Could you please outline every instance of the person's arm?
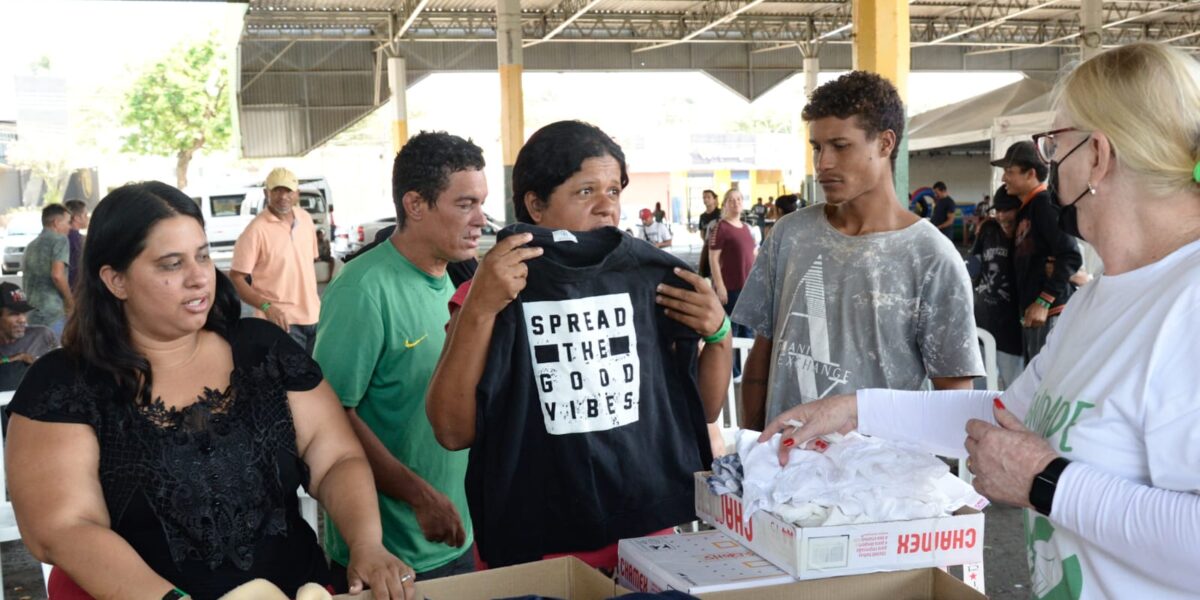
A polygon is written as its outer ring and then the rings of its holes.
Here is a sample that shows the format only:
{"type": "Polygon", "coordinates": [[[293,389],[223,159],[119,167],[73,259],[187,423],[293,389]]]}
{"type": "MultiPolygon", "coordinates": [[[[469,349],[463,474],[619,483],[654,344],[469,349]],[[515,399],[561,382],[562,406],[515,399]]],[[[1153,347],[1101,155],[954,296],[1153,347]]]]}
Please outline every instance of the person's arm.
{"type": "Polygon", "coordinates": [[[664,248],[671,247],[673,242],[672,239],[672,235],[669,227],[664,223],[660,222],[658,225],[660,233],[664,239],[655,245],[660,248],[664,248]]]}
{"type": "Polygon", "coordinates": [[[916,341],[924,368],[935,389],[942,390],[971,389],[974,378],[985,374],[976,328],[973,304],[974,292],[964,263],[956,251],[937,245],[921,288],[916,330],[916,341]]]}
{"type": "Polygon", "coordinates": [[[97,600],[116,599],[159,600],[175,586],[153,571],[124,538],[112,530],[109,513],[99,479],[99,444],[92,427],[83,424],[41,422],[14,413],[9,423],[6,450],[8,488],[23,542],[33,556],[41,562],[55,565],[67,572],[76,583],[97,600]]]}
{"type": "Polygon", "coordinates": [[[542,254],[542,248],[522,246],[532,240],[532,234],[516,234],[501,241],[482,259],[462,308],[451,316],[446,342],[426,394],[426,413],[438,442],[450,451],[470,447],[475,438],[476,410],[476,389],[483,375],[496,317],[525,287],[528,268],[524,262],[542,254]]]}
{"type": "Polygon", "coordinates": [[[720,266],[721,251],[724,244],[721,225],[722,221],[719,219],[714,222],[704,251],[708,251],[710,272],[713,288],[722,305],[728,303],[728,296],[720,266]]]}
{"type": "Polygon", "coordinates": [[[461,547],[466,539],[461,518],[452,502],[443,494],[410,469],[391,453],[370,427],[359,417],[355,409],[349,407],[346,411],[351,426],[365,452],[376,486],[381,493],[411,506],[427,540],[434,542],[441,542],[454,547],[461,547]]]}
{"type": "Polygon", "coordinates": [[[1178,589],[1196,589],[1196,540],[1200,538],[1200,496],[1193,492],[1169,490],[1131,482],[1084,463],[1073,462],[1062,472],[1055,491],[1050,519],[1098,548],[1121,548],[1123,556],[1130,558],[1124,563],[1141,571],[1146,578],[1168,584],[1178,589]]]}
{"type": "MultiPolygon", "coordinates": [[[[703,337],[714,335],[723,325],[726,315],[715,293],[703,278],[688,270],[676,268],[674,273],[693,288],[690,290],[663,284],[658,287],[656,301],[665,308],[666,316],[687,327],[703,337]]],[[[710,423],[718,417],[726,399],[732,366],[732,333],[727,333],[720,341],[705,344],[698,360],[698,387],[706,419],[710,423]]]]}
{"type": "Polygon", "coordinates": [[[758,335],[755,339],[754,343],[743,368],[741,405],[742,413],[741,421],[746,429],[757,430],[762,430],[765,425],[765,410],[770,370],[770,366],[773,343],[771,339],[758,335]]]}
{"type": "Polygon", "coordinates": [[[976,376],[966,376],[962,377],[930,377],[932,385],[935,390],[969,390],[973,389],[973,383],[976,376]]]}
{"type": "Polygon", "coordinates": [[[1059,298],[1063,297],[1068,293],[1070,278],[1082,267],[1082,256],[1074,239],[1057,227],[1057,214],[1048,202],[1035,205],[1031,216],[1036,234],[1054,259],[1053,272],[1046,278],[1040,297],[1052,304],[1059,298]]]}
{"type": "Polygon", "coordinates": [[[941,203],[945,211],[945,220],[943,221],[937,226],[939,230],[944,230],[952,226],[954,222],[957,207],[950,202],[941,203]]]}
{"type": "MultiPolygon", "coordinates": [[[[230,276],[235,289],[242,301],[253,306],[258,310],[262,310],[262,305],[270,303],[270,299],[264,294],[253,287],[249,280],[250,275],[245,272],[231,269],[230,276]]],[[[267,319],[286,331],[290,324],[286,316],[279,307],[270,304],[264,312],[267,319]]]]}
{"type": "Polygon", "coordinates": [[[724,283],[720,265],[722,250],[714,246],[708,248],[710,269],[713,283],[713,287],[719,299],[723,305],[728,303],[728,293],[724,283]]]}
{"type": "Polygon", "coordinates": [[[413,592],[411,578],[402,584],[401,576],[413,573],[412,569],[387,551],[383,545],[383,535],[371,466],[334,393],[327,382],[322,382],[317,388],[304,392],[290,392],[288,397],[296,432],[298,449],[310,472],[309,490],[326,510],[344,537],[350,552],[348,571],[350,593],[359,593],[367,582],[378,598],[404,598],[413,592]]]}
{"type": "Polygon", "coordinates": [[[73,297],[70,290],[67,273],[67,263],[59,261],[53,261],[51,269],[51,279],[56,289],[62,297],[65,311],[69,313],[73,311],[73,297]]]}

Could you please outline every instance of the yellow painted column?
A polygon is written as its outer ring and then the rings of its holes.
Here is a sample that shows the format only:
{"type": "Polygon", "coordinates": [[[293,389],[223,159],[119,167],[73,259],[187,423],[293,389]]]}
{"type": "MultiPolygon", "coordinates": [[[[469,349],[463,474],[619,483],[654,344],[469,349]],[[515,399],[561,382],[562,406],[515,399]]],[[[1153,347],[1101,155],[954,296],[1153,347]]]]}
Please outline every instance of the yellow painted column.
{"type": "MultiPolygon", "coordinates": [[[[817,189],[815,175],[814,153],[808,138],[808,130],[807,123],[805,123],[801,133],[804,150],[805,168],[805,174],[803,190],[802,194],[809,205],[816,202],[817,189]]],[[[807,100],[811,98],[818,85],[818,77],[820,69],[819,48],[814,44],[804,59],[804,69],[806,80],[805,92],[807,100]]]]}
{"type": "Polygon", "coordinates": [[[854,69],[875,72],[887,78],[897,86],[902,99],[907,99],[907,80],[910,69],[910,24],[908,0],[853,0],[852,8],[854,36],[853,53],[854,69]]]}
{"type": "MultiPolygon", "coordinates": [[[[852,0],[853,28],[854,32],[853,63],[855,69],[874,72],[890,80],[897,88],[902,100],[907,100],[907,86],[910,69],[910,21],[908,0],[852,0]]],[[[908,191],[908,150],[907,135],[899,141],[900,146],[895,168],[894,178],[898,201],[907,206],[908,191]]]]}
{"type": "Polygon", "coordinates": [[[498,62],[501,90],[501,139],[505,178],[505,217],[508,224],[515,221],[512,199],[512,170],[517,156],[524,142],[523,89],[522,85],[523,53],[519,0],[499,0],[497,7],[497,40],[498,62]]]}
{"type": "Polygon", "coordinates": [[[406,99],[406,59],[399,57],[388,57],[388,75],[389,85],[392,95],[392,107],[393,113],[392,130],[393,152],[398,153],[408,139],[406,99]]]}

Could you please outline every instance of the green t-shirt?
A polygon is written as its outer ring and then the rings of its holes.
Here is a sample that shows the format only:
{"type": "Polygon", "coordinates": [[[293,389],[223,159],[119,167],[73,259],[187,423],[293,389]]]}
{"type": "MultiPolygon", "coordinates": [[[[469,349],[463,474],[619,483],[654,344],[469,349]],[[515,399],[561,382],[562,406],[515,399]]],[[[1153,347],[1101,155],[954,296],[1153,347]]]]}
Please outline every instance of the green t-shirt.
{"type": "Polygon", "coordinates": [[[24,265],[22,286],[29,302],[35,309],[27,315],[28,324],[37,325],[51,325],[65,317],[64,301],[51,276],[54,262],[61,262],[65,266],[69,264],[69,243],[67,237],[48,229],[43,229],[40,235],[27,245],[23,258],[24,265]]]}
{"type": "MultiPolygon", "coordinates": [[[[314,356],[344,406],[351,407],[398,460],[451,500],[465,523],[466,541],[462,548],[426,541],[410,505],[380,494],[379,499],[385,547],[419,572],[438,568],[458,558],[474,541],[465,490],[468,451],[447,451],[437,442],[425,411],[425,394],[445,341],[445,327],[449,319],[448,302],[454,290],[448,276],[433,278],[405,259],[391,243],[383,243],[345,266],[323,295],[314,356]]],[[[345,566],[349,560],[347,544],[328,518],[325,530],[326,550],[332,559],[345,566]]]]}

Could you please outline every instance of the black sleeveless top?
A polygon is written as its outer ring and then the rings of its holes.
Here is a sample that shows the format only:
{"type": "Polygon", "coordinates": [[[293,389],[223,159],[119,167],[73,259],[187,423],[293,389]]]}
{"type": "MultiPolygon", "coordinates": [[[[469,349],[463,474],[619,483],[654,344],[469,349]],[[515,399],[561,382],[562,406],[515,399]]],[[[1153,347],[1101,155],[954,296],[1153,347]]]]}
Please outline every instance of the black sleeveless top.
{"type": "Polygon", "coordinates": [[[117,396],[110,375],[77,363],[61,349],[47,354],[29,369],[8,410],[39,421],[85,424],[93,428],[100,446],[99,477],[114,532],[122,536],[154,571],[199,600],[218,597],[247,581],[264,577],[291,595],[305,582],[330,583],[331,577],[314,533],[299,514],[297,488],[310,483],[307,468],[299,456],[287,392],[313,390],[323,379],[318,365],[280,328],[264,320],[245,319],[228,335],[234,365],[228,390],[201,389],[196,403],[182,409],[166,408],[159,399],[147,406],[138,406],[132,398],[117,396]]]}

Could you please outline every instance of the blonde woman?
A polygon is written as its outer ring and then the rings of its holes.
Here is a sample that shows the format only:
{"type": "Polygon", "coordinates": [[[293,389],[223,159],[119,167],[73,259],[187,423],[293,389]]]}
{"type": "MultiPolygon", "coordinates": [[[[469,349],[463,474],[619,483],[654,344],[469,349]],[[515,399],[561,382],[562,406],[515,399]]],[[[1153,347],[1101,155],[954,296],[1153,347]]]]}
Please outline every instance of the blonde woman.
{"type": "Polygon", "coordinates": [[[1107,271],[1072,298],[1044,349],[1006,392],[911,392],[867,390],[817,401],[785,412],[767,426],[763,439],[783,431],[781,461],[786,463],[786,451],[822,433],[851,430],[921,443],[939,454],[967,456],[977,490],[994,501],[1023,507],[1034,598],[1193,598],[1200,587],[1200,550],[1200,391],[1193,375],[1200,345],[1200,177],[1200,63],[1168,45],[1135,44],[1108,51],[1083,63],[1059,83],[1052,130],[1033,136],[1062,208],[1061,228],[1094,244],[1107,271]],[[798,430],[785,424],[788,418],[805,422],[798,430]]]}

